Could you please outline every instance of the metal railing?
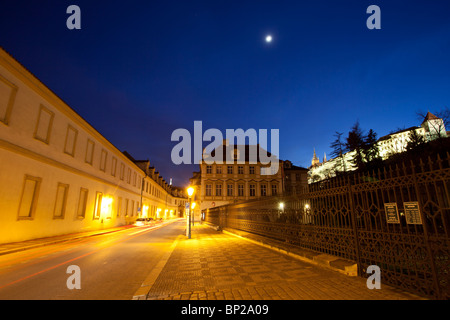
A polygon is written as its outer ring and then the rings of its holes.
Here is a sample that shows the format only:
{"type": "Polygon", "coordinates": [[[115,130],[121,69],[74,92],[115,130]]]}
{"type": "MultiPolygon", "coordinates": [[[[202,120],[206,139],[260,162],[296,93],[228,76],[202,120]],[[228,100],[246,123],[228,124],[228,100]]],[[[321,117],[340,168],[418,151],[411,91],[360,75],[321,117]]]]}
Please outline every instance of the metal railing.
{"type": "Polygon", "coordinates": [[[363,174],[359,173],[346,175],[309,185],[309,191],[291,196],[272,197],[209,209],[205,216],[206,221],[224,228],[230,228],[244,231],[285,242],[290,245],[353,260],[357,263],[359,276],[367,276],[366,271],[369,265],[378,265],[382,271],[382,278],[386,283],[413,293],[437,299],[450,299],[449,264],[450,234],[450,157],[448,153],[446,159],[442,160],[438,157],[433,160],[406,163],[363,174]],[[281,210],[280,202],[284,204],[281,210]]]}

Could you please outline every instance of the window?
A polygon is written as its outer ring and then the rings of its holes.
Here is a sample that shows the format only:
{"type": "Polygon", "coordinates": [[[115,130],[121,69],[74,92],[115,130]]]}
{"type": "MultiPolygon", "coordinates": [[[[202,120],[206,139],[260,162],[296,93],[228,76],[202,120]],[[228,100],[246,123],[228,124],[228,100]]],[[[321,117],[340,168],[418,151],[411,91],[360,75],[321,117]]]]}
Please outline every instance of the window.
{"type": "Polygon", "coordinates": [[[18,215],[18,219],[33,219],[37,202],[40,184],[41,182],[41,178],[34,177],[26,175],[25,178],[22,193],[19,209],[18,215]]]}
{"type": "Polygon", "coordinates": [[[34,138],[48,144],[49,142],[52,125],[54,117],[54,113],[45,107],[41,105],[40,108],[34,134],[34,138]]]}
{"type": "Polygon", "coordinates": [[[255,174],[255,167],[254,166],[250,166],[249,169],[249,174],[255,174]]]}
{"type": "Polygon", "coordinates": [[[127,183],[130,184],[131,182],[131,170],[132,169],[128,168],[127,173],[127,183]]]}
{"type": "Polygon", "coordinates": [[[277,186],[278,185],[274,184],[271,186],[272,194],[273,195],[277,195],[277,186]]]}
{"type": "Polygon", "coordinates": [[[111,219],[112,217],[112,209],[113,197],[109,196],[106,199],[105,203],[101,203],[103,204],[101,205],[105,207],[101,209],[105,210],[104,211],[104,217],[107,219],[111,219]]]}
{"type": "Polygon", "coordinates": [[[227,166],[227,173],[229,174],[233,174],[233,166],[227,166]]]}
{"type": "Polygon", "coordinates": [[[244,174],[244,167],[242,166],[238,166],[238,174],[244,174]]]}
{"type": "Polygon", "coordinates": [[[100,163],[100,170],[104,172],[106,171],[107,152],[105,149],[102,149],[100,163]]]}
{"type": "Polygon", "coordinates": [[[54,212],[53,218],[63,219],[64,217],[65,211],[67,198],[67,194],[69,186],[66,184],[58,183],[56,196],[54,212]]]}
{"type": "Polygon", "coordinates": [[[112,159],[111,175],[115,177],[116,175],[117,164],[117,160],[114,156],[112,159]]]}
{"type": "Polygon", "coordinates": [[[17,90],[17,87],[6,79],[0,76],[0,121],[7,125],[8,125],[10,116],[11,114],[14,103],[17,90]]]}
{"type": "Polygon", "coordinates": [[[123,180],[124,180],[125,171],[125,167],[123,163],[121,163],[120,170],[120,179],[123,180]]]}
{"type": "Polygon", "coordinates": [[[95,145],[95,144],[92,140],[88,139],[87,144],[86,151],[85,162],[92,165],[93,161],[93,156],[95,145]]]}
{"type": "Polygon", "coordinates": [[[205,193],[206,196],[212,196],[212,186],[211,184],[207,184],[206,186],[205,193]]]}
{"type": "Polygon", "coordinates": [[[261,184],[263,185],[260,185],[261,196],[266,196],[267,194],[267,186],[265,184],[261,184]]]}
{"type": "Polygon", "coordinates": [[[77,139],[78,131],[70,125],[68,125],[66,136],[64,151],[64,153],[65,153],[72,156],[73,158],[75,151],[76,141],[77,139]]]}
{"type": "Polygon", "coordinates": [[[216,184],[216,194],[214,195],[218,196],[222,196],[222,184],[216,184]]]}
{"type": "Polygon", "coordinates": [[[88,190],[84,188],[81,188],[80,191],[78,204],[77,213],[77,217],[80,218],[84,218],[85,216],[88,193],[88,190]]]}
{"type": "Polygon", "coordinates": [[[233,196],[233,184],[228,184],[227,187],[227,196],[233,196]]]}
{"type": "Polygon", "coordinates": [[[216,166],[216,174],[222,174],[222,166],[216,166]]]}
{"type": "Polygon", "coordinates": [[[103,196],[101,192],[97,192],[96,195],[94,209],[94,214],[93,219],[99,219],[101,215],[102,198],[103,196]]]}
{"type": "Polygon", "coordinates": [[[117,217],[120,217],[122,213],[122,198],[120,197],[118,197],[117,215],[117,217]]]}
{"type": "Polygon", "coordinates": [[[238,187],[238,196],[244,196],[244,186],[243,184],[239,184],[238,187]]]}
{"type": "Polygon", "coordinates": [[[134,209],[135,205],[135,201],[133,199],[131,202],[131,216],[134,216],[134,212],[135,208],[134,209]]]}
{"type": "Polygon", "coordinates": [[[206,172],[207,174],[211,174],[212,172],[212,166],[211,165],[207,165],[206,168],[206,172]]]}
{"type": "Polygon", "coordinates": [[[127,218],[128,215],[128,211],[129,199],[125,199],[124,213],[127,218]]]}
{"type": "Polygon", "coordinates": [[[252,198],[253,197],[256,195],[256,186],[254,184],[250,184],[249,189],[249,194],[252,198]]]}

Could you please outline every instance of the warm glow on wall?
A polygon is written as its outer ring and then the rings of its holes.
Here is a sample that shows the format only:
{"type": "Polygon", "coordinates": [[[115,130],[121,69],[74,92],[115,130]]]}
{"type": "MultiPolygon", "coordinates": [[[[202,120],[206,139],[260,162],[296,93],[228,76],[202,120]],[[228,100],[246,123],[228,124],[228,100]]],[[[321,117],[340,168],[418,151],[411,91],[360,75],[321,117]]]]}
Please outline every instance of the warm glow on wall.
{"type": "Polygon", "coordinates": [[[149,207],[148,205],[143,205],[143,210],[142,214],[144,214],[141,216],[146,217],[148,216],[148,211],[149,207]]]}
{"type": "Polygon", "coordinates": [[[104,196],[102,197],[101,208],[101,215],[104,217],[111,217],[111,212],[112,208],[113,198],[109,196],[104,196]]]}
{"type": "Polygon", "coordinates": [[[161,208],[157,208],[156,215],[157,218],[159,218],[160,213],[162,209],[161,208]]]}

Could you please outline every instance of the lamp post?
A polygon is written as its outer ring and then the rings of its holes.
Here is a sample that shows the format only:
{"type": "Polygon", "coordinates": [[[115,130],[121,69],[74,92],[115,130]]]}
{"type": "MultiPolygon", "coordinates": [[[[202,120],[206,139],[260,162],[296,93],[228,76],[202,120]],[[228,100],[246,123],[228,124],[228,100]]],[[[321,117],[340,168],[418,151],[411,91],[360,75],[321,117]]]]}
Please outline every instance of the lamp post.
{"type": "Polygon", "coordinates": [[[188,186],[187,191],[189,198],[189,205],[188,222],[187,235],[190,240],[191,238],[191,218],[192,196],[194,193],[194,189],[193,187],[189,187],[188,186]]]}

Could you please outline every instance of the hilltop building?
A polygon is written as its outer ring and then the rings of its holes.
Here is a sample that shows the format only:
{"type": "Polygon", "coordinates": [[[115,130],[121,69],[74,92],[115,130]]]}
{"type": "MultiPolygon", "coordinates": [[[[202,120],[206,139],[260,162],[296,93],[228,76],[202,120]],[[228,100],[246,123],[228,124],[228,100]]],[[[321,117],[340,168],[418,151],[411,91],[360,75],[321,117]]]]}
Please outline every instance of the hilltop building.
{"type": "MultiPolygon", "coordinates": [[[[426,115],[424,120],[419,127],[412,127],[394,132],[379,138],[377,142],[379,150],[380,157],[384,160],[394,154],[406,151],[406,147],[409,141],[411,132],[414,131],[420,136],[424,138],[425,142],[429,142],[441,137],[447,137],[448,135],[443,120],[429,112],[426,115]]],[[[308,177],[309,183],[316,182],[325,179],[333,177],[337,167],[341,168],[344,164],[346,171],[351,171],[356,169],[351,162],[354,156],[354,151],[343,154],[343,165],[340,163],[341,159],[331,159],[327,161],[325,156],[321,163],[314,148],[313,157],[309,168],[308,177]]]]}

